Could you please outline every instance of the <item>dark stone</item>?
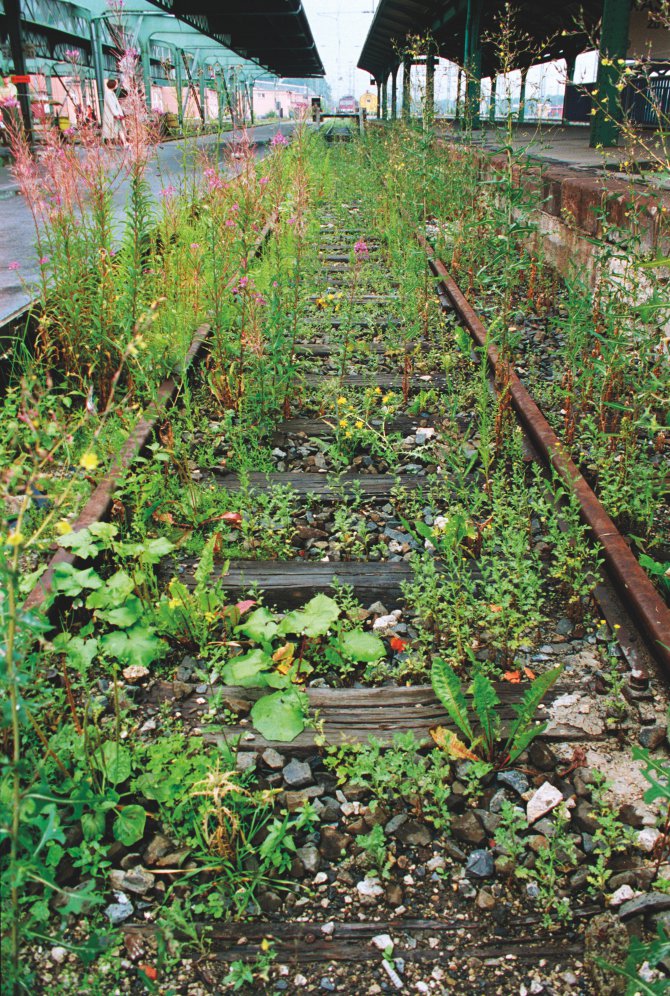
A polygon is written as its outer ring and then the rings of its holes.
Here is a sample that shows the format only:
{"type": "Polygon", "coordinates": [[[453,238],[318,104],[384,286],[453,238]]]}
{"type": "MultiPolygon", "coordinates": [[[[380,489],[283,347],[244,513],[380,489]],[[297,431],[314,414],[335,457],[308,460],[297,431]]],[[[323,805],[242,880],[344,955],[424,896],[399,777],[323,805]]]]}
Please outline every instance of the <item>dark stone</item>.
{"type": "Polygon", "coordinates": [[[494,877],[495,871],[494,857],[490,850],[479,849],[472,852],[469,856],[466,865],[466,874],[471,877],[482,879],[490,878],[494,877]]]}
{"type": "Polygon", "coordinates": [[[498,783],[509,787],[515,791],[518,795],[522,795],[529,790],[530,786],[527,777],[520,772],[513,770],[499,772],[497,779],[498,783]]]}
{"type": "Polygon", "coordinates": [[[636,809],[632,804],[626,803],[619,809],[619,819],[633,828],[640,829],[644,827],[644,817],[636,809]]]}
{"type": "Polygon", "coordinates": [[[486,838],[486,833],[477,815],[472,811],[467,811],[464,813],[453,817],[451,821],[451,833],[456,839],[467,843],[476,844],[483,843],[486,838]]]}
{"type": "Polygon", "coordinates": [[[396,830],[395,835],[403,844],[411,846],[427,846],[432,842],[432,837],[426,825],[421,823],[416,820],[407,820],[396,830]]]}
{"type": "Polygon", "coordinates": [[[652,892],[635,898],[623,904],[619,910],[619,918],[625,921],[633,917],[660,913],[670,909],[670,894],[657,892],[652,892]]]}
{"type": "Polygon", "coordinates": [[[287,786],[292,789],[297,789],[302,788],[310,784],[312,780],[312,774],[310,766],[306,763],[293,759],[283,769],[283,774],[284,780],[287,786]]]}
{"type": "Polygon", "coordinates": [[[542,741],[536,739],[531,744],[528,753],[529,761],[532,766],[540,771],[550,771],[554,769],[556,765],[556,757],[548,745],[542,741]]]}
{"type": "Polygon", "coordinates": [[[594,834],[598,828],[599,824],[594,814],[594,808],[592,804],[585,799],[580,799],[573,812],[573,819],[576,826],[581,830],[587,833],[594,834]]]}
{"type": "Polygon", "coordinates": [[[626,991],[627,984],[626,979],[613,970],[609,965],[622,966],[626,959],[629,945],[628,931],[610,911],[596,916],[587,925],[585,931],[585,964],[595,988],[595,992],[615,996],[626,991]]]}
{"type": "Polygon", "coordinates": [[[276,892],[268,891],[261,894],[258,898],[259,905],[264,912],[269,913],[278,912],[282,905],[282,899],[276,892]]]}
{"type": "Polygon", "coordinates": [[[352,842],[352,838],[348,834],[340,832],[332,827],[324,826],[321,831],[321,837],[319,849],[325,859],[335,861],[340,859],[343,851],[347,852],[352,842]]]}
{"type": "Polygon", "coordinates": [[[656,725],[643,727],[640,731],[638,740],[642,746],[649,750],[654,750],[658,747],[665,741],[667,734],[667,728],[665,725],[655,724],[656,725]]]}

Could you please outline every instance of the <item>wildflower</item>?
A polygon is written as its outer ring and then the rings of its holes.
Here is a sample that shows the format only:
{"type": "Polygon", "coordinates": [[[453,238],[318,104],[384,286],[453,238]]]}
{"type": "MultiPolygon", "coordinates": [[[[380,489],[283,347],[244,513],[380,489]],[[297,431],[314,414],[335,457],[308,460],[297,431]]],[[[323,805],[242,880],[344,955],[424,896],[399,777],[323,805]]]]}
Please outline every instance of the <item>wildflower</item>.
{"type": "Polygon", "coordinates": [[[262,294],[259,293],[254,296],[254,300],[256,304],[263,306],[266,305],[266,301],[262,294]]]}
{"type": "Polygon", "coordinates": [[[238,203],[234,203],[231,207],[231,211],[236,212],[240,211],[239,210],[239,205],[238,203]]]}
{"type": "Polygon", "coordinates": [[[0,101],[0,106],[9,110],[14,109],[18,109],[20,105],[18,100],[15,98],[10,96],[0,101]]]}
{"type": "Polygon", "coordinates": [[[47,256],[42,256],[38,261],[39,265],[41,266],[46,265],[49,261],[49,257],[47,256]]]}
{"type": "Polygon", "coordinates": [[[8,264],[7,269],[13,271],[19,270],[20,268],[20,263],[16,261],[13,261],[8,264]]]}
{"type": "Polygon", "coordinates": [[[85,470],[90,471],[96,469],[99,463],[99,460],[96,454],[92,452],[89,452],[82,455],[78,464],[85,470]]]}
{"type": "Polygon", "coordinates": [[[190,244],[190,248],[193,250],[196,250],[200,248],[200,243],[194,242],[190,244]]]}
{"type": "Polygon", "coordinates": [[[269,177],[264,176],[266,177],[261,177],[259,181],[259,184],[263,186],[267,185],[269,182],[269,177]]]}
{"type": "Polygon", "coordinates": [[[16,531],[9,534],[6,541],[6,544],[13,547],[17,547],[23,544],[25,539],[23,535],[20,531],[16,531]]]}
{"type": "Polygon", "coordinates": [[[354,247],[354,251],[357,259],[363,259],[368,258],[369,254],[368,248],[366,243],[364,240],[360,240],[355,243],[354,247]]]}
{"type": "Polygon", "coordinates": [[[55,529],[57,534],[62,536],[72,532],[72,528],[70,524],[67,520],[63,519],[58,521],[55,525],[55,529]]]}
{"type": "Polygon", "coordinates": [[[249,277],[245,276],[239,279],[239,286],[240,288],[244,288],[248,285],[249,281],[249,277]]]}
{"type": "Polygon", "coordinates": [[[293,226],[294,224],[295,226],[297,219],[294,217],[292,217],[288,219],[288,224],[293,226]]]}
{"type": "Polygon", "coordinates": [[[274,280],[272,284],[273,287],[276,288],[279,286],[278,281],[276,280],[274,280]]]}
{"type": "Polygon", "coordinates": [[[388,404],[392,399],[393,395],[391,394],[387,394],[382,397],[382,401],[384,404],[388,404]]]}
{"type": "Polygon", "coordinates": [[[170,184],[161,191],[161,196],[165,199],[169,198],[173,196],[177,193],[177,189],[174,185],[170,184]]]}
{"type": "Polygon", "coordinates": [[[364,425],[363,421],[359,420],[357,420],[354,426],[358,429],[363,429],[364,425]]]}
{"type": "Polygon", "coordinates": [[[346,397],[342,396],[337,399],[337,404],[340,405],[344,405],[348,402],[347,401],[346,397]]]}
{"type": "Polygon", "coordinates": [[[346,419],[341,419],[339,422],[340,427],[345,428],[347,427],[348,423],[346,419]]]}
{"type": "Polygon", "coordinates": [[[288,140],[281,132],[277,132],[270,141],[270,145],[275,148],[284,146],[288,145],[288,140]]]}
{"type": "Polygon", "coordinates": [[[378,386],[376,386],[374,390],[374,393],[377,395],[381,395],[382,393],[382,391],[380,387],[378,386]]]}
{"type": "Polygon", "coordinates": [[[225,222],[225,227],[231,228],[230,227],[235,227],[235,222],[231,219],[227,219],[225,222]]]}
{"type": "Polygon", "coordinates": [[[179,598],[173,598],[168,601],[168,609],[173,610],[178,607],[179,607],[181,603],[179,598]]]}

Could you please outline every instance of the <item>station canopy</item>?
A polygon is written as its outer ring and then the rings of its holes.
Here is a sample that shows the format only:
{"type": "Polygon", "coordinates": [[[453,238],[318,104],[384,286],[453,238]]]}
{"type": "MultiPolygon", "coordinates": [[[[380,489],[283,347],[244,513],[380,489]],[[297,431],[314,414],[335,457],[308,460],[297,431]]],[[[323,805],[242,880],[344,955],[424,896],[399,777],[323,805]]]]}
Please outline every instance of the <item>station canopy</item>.
{"type": "Polygon", "coordinates": [[[278,76],[295,78],[318,77],[325,74],[301,0],[198,0],[150,0],[157,6],[246,59],[252,60],[278,76]]]}
{"type": "MultiPolygon", "coordinates": [[[[435,44],[435,54],[457,63],[463,63],[467,0],[381,0],[362,50],[358,66],[381,82],[402,60],[407,36],[429,37],[435,44]]],[[[532,0],[521,0],[513,5],[518,51],[512,54],[511,62],[514,68],[521,68],[559,58],[571,58],[593,46],[592,34],[596,34],[603,7],[603,0],[547,0],[543,3],[532,0]]],[[[482,0],[481,11],[482,51],[481,76],[485,78],[501,71],[494,45],[486,39],[487,34],[494,34],[505,5],[501,0],[482,0]]]]}

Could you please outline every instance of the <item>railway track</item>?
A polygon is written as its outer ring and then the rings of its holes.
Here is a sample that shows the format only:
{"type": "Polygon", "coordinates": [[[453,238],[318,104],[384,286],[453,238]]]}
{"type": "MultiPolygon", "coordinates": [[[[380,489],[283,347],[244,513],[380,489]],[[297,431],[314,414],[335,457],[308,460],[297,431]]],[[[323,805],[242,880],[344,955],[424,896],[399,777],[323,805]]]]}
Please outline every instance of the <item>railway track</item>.
{"type": "MultiPolygon", "coordinates": [[[[520,980],[542,976],[542,991],[567,992],[572,984],[559,974],[578,965],[580,992],[597,992],[583,971],[584,933],[578,927],[603,911],[573,889],[575,922],[561,933],[543,932],[540,915],[529,918],[491,882],[512,872],[493,871],[494,842],[502,811],[490,809],[496,792],[523,807],[548,783],[583,809],[576,832],[594,839],[596,796],[569,780],[573,772],[596,761],[599,743],[607,753],[623,729],[656,722],[657,664],[667,667],[668,610],[630,569],[616,568],[626,553],[606,522],[602,533],[613,578],[595,576],[592,588],[603,623],[592,629],[586,595],[573,598],[551,574],[552,543],[580,544],[585,533],[565,509],[576,508],[568,490],[555,494],[538,449],[538,434],[506,426],[513,443],[504,485],[487,466],[482,431],[474,432],[470,412],[440,407],[439,399],[476,382],[495,422],[494,385],[475,354],[444,364],[444,345],[463,320],[463,303],[438,260],[424,284],[426,313],[421,322],[403,312],[403,288],[389,266],[381,233],[370,233],[361,201],[351,198],[319,208],[317,290],[307,296],[296,353],[299,401],[269,434],[270,469],[230,471],[228,457],[191,468],[195,486],[215,490],[231,516],[210,581],[232,603],[263,601],[280,621],[325,593],[347,612],[347,625],[384,641],[388,671],[371,655],[349,658],[339,674],[331,659],[303,675],[312,722],[289,742],[256,730],[248,718],[268,690],[226,683],[190,656],[180,663],[173,677],[148,682],[135,699],[149,735],[166,716],[212,747],[238,742],[238,768],[256,775],[293,814],[309,803],[323,819],[321,832],[314,824],[287,872],[309,884],[305,904],[291,891],[286,906],[273,889],[261,890],[256,922],[214,929],[211,959],[194,963],[195,978],[217,987],[225,963],[257,960],[270,942],[284,971],[258,993],[312,984],[342,992],[428,987],[419,991],[517,991],[520,980]],[[406,812],[390,784],[370,806],[370,773],[357,788],[354,765],[339,783],[337,766],[324,766],[324,750],[377,740],[393,751],[399,735],[415,737],[410,753],[433,744],[436,727],[461,736],[452,712],[435,696],[420,655],[445,654],[449,639],[459,639],[452,618],[464,609],[458,585],[486,604],[477,633],[461,618],[475,664],[492,674],[501,725],[507,729],[529,681],[560,663],[564,671],[541,702],[538,715],[546,721],[540,748],[523,754],[516,786],[501,780],[504,762],[482,776],[482,805],[471,807],[470,750],[462,755],[450,791],[463,797],[451,809],[459,830],[445,861],[439,823],[426,826],[420,798],[406,812]],[[524,566],[551,592],[537,621],[513,589],[524,586],[524,566]],[[627,717],[610,723],[604,659],[609,659],[626,704],[627,717]],[[272,508],[290,508],[279,555],[267,556],[272,508]],[[529,490],[538,507],[518,507],[508,493],[516,484],[529,490]],[[504,546],[522,521],[528,525],[524,550],[504,546]],[[506,558],[503,573],[518,572],[511,584],[492,567],[498,549],[506,558]],[[434,603],[428,609],[419,589],[420,579],[435,585],[434,603]],[[472,511],[461,506],[465,486],[483,498],[472,511]],[[380,826],[386,865],[368,840],[380,826]],[[551,515],[557,520],[550,543],[543,523],[551,515]],[[461,530],[450,537],[448,521],[458,514],[461,530]],[[481,875],[471,863],[473,852],[488,866],[481,875]],[[463,911],[475,901],[478,915],[469,921],[463,911]],[[514,607],[515,624],[497,624],[514,607]],[[444,618],[438,612],[447,598],[453,599],[444,618]]],[[[178,395],[176,377],[162,385],[156,405],[135,431],[75,525],[75,532],[109,515],[117,486],[178,395]]],[[[175,576],[191,595],[199,589],[198,560],[176,546],[157,574],[164,589],[175,576]]],[[[131,958],[138,962],[154,950],[156,929],[128,921],[124,927],[131,958]]],[[[61,550],[27,603],[38,607],[60,566],[77,560],[61,550]]],[[[197,334],[186,367],[206,353],[207,328],[197,334]]],[[[287,629],[299,635],[298,672],[310,633],[287,629]]],[[[164,874],[144,856],[141,863],[153,876],[164,874]]]]}

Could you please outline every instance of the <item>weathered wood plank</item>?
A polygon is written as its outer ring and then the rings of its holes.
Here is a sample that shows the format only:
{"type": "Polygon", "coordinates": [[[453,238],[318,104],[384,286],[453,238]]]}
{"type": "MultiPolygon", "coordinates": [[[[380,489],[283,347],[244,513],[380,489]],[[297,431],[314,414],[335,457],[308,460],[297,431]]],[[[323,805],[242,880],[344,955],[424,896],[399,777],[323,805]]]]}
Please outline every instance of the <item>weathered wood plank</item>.
{"type": "MultiPolygon", "coordinates": [[[[336,375],[327,373],[322,374],[314,373],[304,375],[303,380],[307,386],[321,386],[326,379],[339,383],[344,386],[379,387],[383,390],[403,388],[404,376],[400,374],[388,374],[371,371],[367,375],[347,375],[341,378],[336,375]]],[[[431,374],[421,375],[411,375],[409,381],[411,391],[416,391],[432,387],[444,387],[446,382],[444,376],[431,374]]]]}
{"type": "MultiPolygon", "coordinates": [[[[292,488],[296,494],[302,496],[313,494],[327,502],[341,500],[342,495],[357,492],[372,500],[386,500],[397,486],[413,491],[426,483],[426,478],[418,475],[386,475],[349,473],[337,475],[323,473],[286,472],[282,473],[252,473],[248,475],[248,486],[251,491],[262,491],[279,486],[292,488]]],[[[243,486],[237,474],[214,474],[214,480],[218,486],[232,492],[240,491],[243,486]]]]}
{"type": "MultiPolygon", "coordinates": [[[[234,598],[248,591],[255,584],[264,592],[267,603],[281,608],[294,607],[302,604],[318,592],[332,592],[335,579],[353,587],[355,595],[364,606],[381,599],[389,609],[397,606],[401,598],[401,583],[412,578],[411,566],[405,562],[394,563],[276,561],[233,560],[227,574],[221,578],[224,589],[234,598]]],[[[194,572],[196,561],[184,561],[185,570],[179,579],[190,588],[195,586],[194,572]]]]}
{"type": "MultiPolygon", "coordinates": [[[[273,433],[273,440],[281,441],[288,436],[301,434],[307,437],[316,438],[327,438],[333,435],[334,431],[332,423],[323,418],[316,419],[298,418],[285,420],[277,426],[273,433]]],[[[412,416],[401,415],[395,417],[386,423],[386,433],[399,433],[404,436],[415,433],[418,428],[425,424],[425,420],[412,416]]],[[[373,419],[372,426],[376,425],[373,419]]]]}

